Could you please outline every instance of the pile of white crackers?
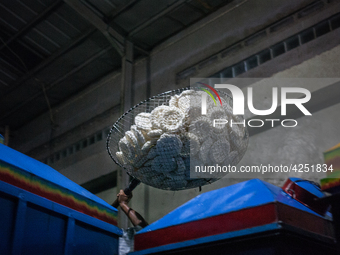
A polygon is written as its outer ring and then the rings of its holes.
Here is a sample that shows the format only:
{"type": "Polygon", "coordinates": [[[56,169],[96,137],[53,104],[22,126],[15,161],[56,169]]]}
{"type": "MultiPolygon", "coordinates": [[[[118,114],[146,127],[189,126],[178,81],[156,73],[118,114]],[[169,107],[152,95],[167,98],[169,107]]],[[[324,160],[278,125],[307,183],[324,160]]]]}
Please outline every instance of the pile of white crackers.
{"type": "Polygon", "coordinates": [[[168,105],[162,105],[155,108],[150,113],[142,112],[135,117],[134,122],[129,131],[125,132],[125,136],[118,142],[119,149],[116,153],[116,157],[120,164],[128,168],[129,174],[137,178],[146,184],[157,188],[169,190],[178,190],[192,188],[205,185],[220,178],[190,178],[190,165],[193,172],[195,165],[201,166],[214,165],[236,165],[240,159],[244,150],[244,138],[246,130],[243,126],[235,125],[231,126],[225,123],[221,124],[214,123],[214,119],[232,120],[240,123],[240,117],[232,115],[231,103],[225,98],[221,97],[222,105],[217,105],[209,96],[207,102],[207,114],[203,116],[201,108],[203,91],[186,90],[179,95],[172,96],[168,105]]]}

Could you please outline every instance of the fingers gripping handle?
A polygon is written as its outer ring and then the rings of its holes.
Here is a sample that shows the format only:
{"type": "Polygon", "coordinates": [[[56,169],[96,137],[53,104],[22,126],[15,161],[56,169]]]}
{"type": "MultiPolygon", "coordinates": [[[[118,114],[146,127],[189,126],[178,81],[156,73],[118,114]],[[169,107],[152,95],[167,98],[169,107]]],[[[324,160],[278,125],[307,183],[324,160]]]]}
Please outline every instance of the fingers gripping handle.
{"type": "MultiPolygon", "coordinates": [[[[129,186],[128,187],[124,189],[124,193],[129,196],[132,192],[140,183],[141,182],[137,179],[133,178],[129,184],[129,186]]],[[[118,198],[113,202],[112,206],[116,208],[118,208],[119,205],[118,198]]]]}
{"type": "Polygon", "coordinates": [[[137,179],[133,178],[129,184],[129,186],[128,187],[124,189],[124,193],[129,196],[132,192],[140,183],[141,182],[137,179]]]}

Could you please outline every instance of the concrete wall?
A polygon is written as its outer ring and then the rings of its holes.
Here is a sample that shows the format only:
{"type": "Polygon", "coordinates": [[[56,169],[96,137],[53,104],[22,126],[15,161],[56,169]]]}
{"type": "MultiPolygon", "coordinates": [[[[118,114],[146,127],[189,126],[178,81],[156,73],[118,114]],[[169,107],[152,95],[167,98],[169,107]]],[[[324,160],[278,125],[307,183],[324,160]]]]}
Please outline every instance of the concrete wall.
{"type": "MultiPolygon", "coordinates": [[[[316,112],[312,115],[297,119],[299,124],[296,128],[275,127],[265,132],[250,137],[249,142],[248,150],[238,166],[267,164],[278,165],[303,164],[307,163],[311,165],[323,164],[323,152],[340,142],[340,137],[338,129],[340,122],[339,116],[340,106],[340,102],[335,105],[316,112]]],[[[200,193],[197,189],[186,191],[171,192],[150,188],[150,194],[149,206],[151,212],[148,218],[151,222],[159,218],[200,193]],[[163,208],[159,211],[155,208],[163,208]]],[[[243,175],[231,174],[213,184],[201,187],[203,192],[216,189],[253,178],[258,178],[263,179],[277,185],[281,186],[288,176],[294,176],[308,179],[318,181],[327,175],[324,173],[304,173],[278,174],[278,173],[266,175],[248,173],[243,175]]],[[[324,69],[326,73],[330,73],[328,66],[332,65],[334,60],[340,56],[340,45],[332,50],[326,52],[288,70],[279,73],[273,77],[305,77],[309,74],[313,77],[316,73],[312,72],[314,66],[324,69]]],[[[143,199],[139,197],[138,201],[133,200],[133,204],[136,209],[143,211],[143,199]]],[[[136,193],[143,194],[144,184],[137,188],[136,193]]],[[[333,73],[329,76],[336,76],[338,73],[333,73]]]]}
{"type": "MultiPolygon", "coordinates": [[[[278,1],[255,0],[257,1],[235,1],[164,42],[153,50],[148,58],[136,60],[134,66],[134,104],[145,99],[149,95],[154,95],[169,90],[189,86],[189,79],[177,80],[176,74],[214,55],[264,29],[283,18],[295,13],[311,1],[278,1]],[[147,71],[149,67],[152,80],[148,81],[147,71]]],[[[53,110],[57,126],[50,128],[48,112],[34,120],[17,132],[12,146],[38,159],[43,160],[100,131],[104,136],[106,131],[120,116],[120,95],[121,73],[117,72],[111,74],[53,110]]],[[[248,151],[240,164],[257,164],[274,162],[282,164],[295,163],[322,163],[322,152],[340,141],[336,128],[340,124],[336,114],[340,109],[340,104],[315,112],[312,117],[299,118],[299,126],[288,131],[280,127],[255,135],[250,138],[248,151]]],[[[338,77],[340,51],[338,31],[332,31],[325,35],[286,53],[241,75],[241,77],[276,77],[280,78],[291,77],[338,77]]],[[[218,57],[214,63],[195,70],[193,76],[198,77],[206,77],[292,35],[329,17],[340,10],[337,3],[326,4],[325,0],[325,7],[305,17],[274,33],[268,33],[264,38],[250,45],[242,44],[242,50],[225,58],[218,57]]],[[[66,176],[80,184],[90,181],[108,173],[116,171],[117,167],[107,155],[104,139],[50,164],[66,176]]],[[[160,190],[141,184],[136,188],[131,205],[144,216],[149,222],[153,222],[185,202],[199,194],[198,188],[185,191],[172,192],[160,190]]],[[[204,186],[202,192],[215,189],[245,180],[246,179],[231,175],[208,186],[204,186]]],[[[101,192],[99,195],[110,203],[114,200],[119,187],[101,192]]],[[[287,175],[264,177],[272,183],[281,185],[287,175]]],[[[258,97],[267,97],[267,89],[258,87],[258,97]]],[[[311,175],[307,177],[318,180],[322,175],[311,175]]],[[[324,84],[310,89],[314,91],[321,89],[324,84]]],[[[269,101],[263,100],[263,106],[267,105],[269,101]]],[[[244,177],[251,178],[255,176],[244,177]]]]}

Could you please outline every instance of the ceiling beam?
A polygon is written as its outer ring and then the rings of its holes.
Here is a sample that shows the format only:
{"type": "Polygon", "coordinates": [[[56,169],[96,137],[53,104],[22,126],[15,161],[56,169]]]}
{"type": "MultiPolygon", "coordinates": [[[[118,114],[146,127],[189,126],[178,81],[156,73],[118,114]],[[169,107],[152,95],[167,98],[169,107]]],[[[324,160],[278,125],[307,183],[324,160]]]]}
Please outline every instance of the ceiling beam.
{"type": "MultiPolygon", "coordinates": [[[[101,56],[107,53],[111,48],[111,46],[108,46],[97,53],[85,61],[80,65],[70,71],[55,81],[49,84],[45,87],[45,91],[50,90],[52,88],[66,79],[95,60],[101,56]]],[[[28,98],[24,101],[17,105],[16,106],[1,117],[0,120],[1,121],[5,119],[9,116],[21,109],[29,103],[34,100],[40,96],[42,96],[44,92],[43,90],[41,90],[28,98]]]]}
{"type": "Polygon", "coordinates": [[[25,33],[30,29],[40,22],[49,15],[64,2],[61,0],[57,0],[59,1],[55,1],[52,5],[48,7],[43,11],[39,14],[32,20],[28,23],[21,29],[15,34],[7,40],[4,44],[0,45],[0,50],[2,50],[5,46],[10,44],[13,41],[25,33]]]}
{"type": "Polygon", "coordinates": [[[93,12],[102,19],[106,18],[105,17],[105,15],[99,8],[98,9],[96,5],[90,2],[85,0],[81,0],[81,3],[86,6],[93,12]]]}
{"type": "MultiPolygon", "coordinates": [[[[17,38],[16,42],[22,46],[29,50],[37,56],[42,59],[46,58],[45,57],[44,55],[39,52],[27,43],[22,40],[23,39],[17,38]]],[[[3,44],[2,43],[1,47],[6,47],[12,49],[11,46],[7,45],[10,43],[9,40],[7,42],[3,41],[0,37],[0,40],[3,44]]],[[[7,32],[9,31],[2,31],[5,36],[11,37],[10,33],[7,32]]]]}
{"type": "MultiPolygon", "coordinates": [[[[99,17],[90,9],[79,0],[65,0],[63,1],[76,11],[93,25],[100,31],[104,34],[104,36],[108,39],[110,43],[118,53],[122,56],[125,54],[125,48],[126,38],[102,19],[99,17]]],[[[134,48],[138,51],[144,54],[148,55],[150,53],[142,48],[135,45],[137,43],[134,43],[134,48]]],[[[137,1],[132,1],[127,4],[127,8],[137,1]]]]}
{"type": "Polygon", "coordinates": [[[141,0],[131,0],[129,1],[124,5],[122,5],[115,10],[109,15],[108,15],[110,20],[112,21],[115,17],[122,13],[130,8],[138,2],[141,0]]]}
{"type": "Polygon", "coordinates": [[[95,28],[91,28],[83,33],[81,35],[74,39],[63,47],[44,60],[37,66],[33,69],[28,72],[18,80],[15,83],[11,84],[11,86],[6,92],[1,94],[0,99],[3,98],[15,90],[23,85],[25,81],[32,77],[41,70],[48,65],[65,53],[73,47],[92,34],[92,33],[97,30],[95,28]]]}
{"type": "Polygon", "coordinates": [[[169,6],[150,19],[133,29],[128,35],[128,37],[131,37],[139,32],[143,29],[151,24],[160,18],[164,16],[175,9],[187,2],[189,0],[180,0],[169,6]]]}
{"type": "Polygon", "coordinates": [[[123,45],[125,44],[125,37],[123,36],[114,29],[111,27],[106,23],[91,10],[87,7],[79,0],[64,0],[65,4],[66,3],[86,19],[92,24],[99,30],[102,32],[106,31],[110,33],[113,38],[123,45]]]}
{"type": "Polygon", "coordinates": [[[112,46],[120,55],[122,58],[125,54],[125,49],[123,45],[118,42],[117,41],[116,39],[112,37],[110,33],[108,31],[104,31],[102,32],[103,34],[107,39],[112,46]]]}

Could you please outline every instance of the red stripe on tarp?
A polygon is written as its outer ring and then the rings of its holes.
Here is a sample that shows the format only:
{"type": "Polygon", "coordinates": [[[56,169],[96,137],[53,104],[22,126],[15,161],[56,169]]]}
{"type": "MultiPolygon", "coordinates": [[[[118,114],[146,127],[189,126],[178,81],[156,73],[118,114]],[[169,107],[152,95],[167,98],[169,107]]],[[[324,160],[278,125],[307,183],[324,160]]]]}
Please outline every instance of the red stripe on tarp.
{"type": "Polygon", "coordinates": [[[311,232],[330,238],[334,239],[334,235],[333,226],[332,222],[314,214],[312,214],[288,205],[280,203],[277,203],[277,207],[278,217],[279,221],[291,226],[311,232]]]}
{"type": "Polygon", "coordinates": [[[176,243],[219,234],[250,228],[276,222],[277,218],[276,206],[273,202],[265,205],[241,210],[204,219],[186,223],[140,234],[135,235],[135,250],[138,251],[169,244],[176,243]]]}
{"type": "MultiPolygon", "coordinates": [[[[95,209],[88,208],[87,206],[80,203],[77,203],[73,200],[64,196],[61,194],[49,192],[40,188],[39,186],[36,186],[32,183],[23,181],[19,178],[15,178],[15,176],[0,171],[0,180],[17,187],[25,190],[34,194],[45,198],[51,201],[55,202],[72,209],[88,215],[98,219],[117,226],[117,221],[115,217],[108,215],[104,213],[100,212],[95,209]]],[[[47,181],[41,179],[42,182],[46,182],[46,185],[48,185],[47,181]]],[[[57,184],[51,183],[52,186],[57,184]]]]}

